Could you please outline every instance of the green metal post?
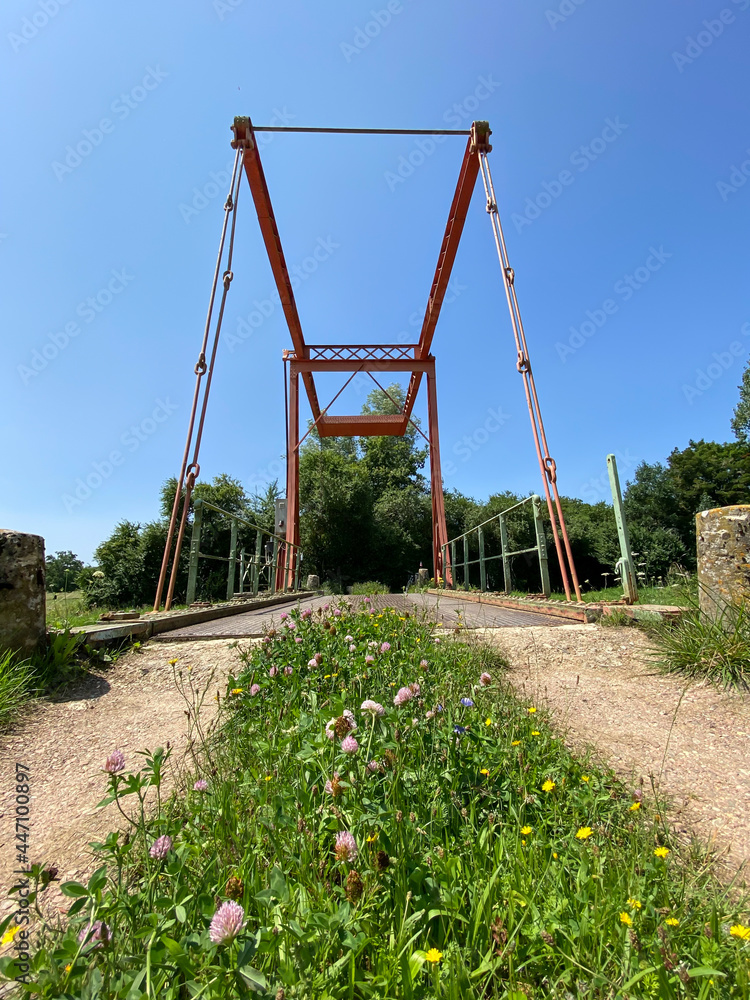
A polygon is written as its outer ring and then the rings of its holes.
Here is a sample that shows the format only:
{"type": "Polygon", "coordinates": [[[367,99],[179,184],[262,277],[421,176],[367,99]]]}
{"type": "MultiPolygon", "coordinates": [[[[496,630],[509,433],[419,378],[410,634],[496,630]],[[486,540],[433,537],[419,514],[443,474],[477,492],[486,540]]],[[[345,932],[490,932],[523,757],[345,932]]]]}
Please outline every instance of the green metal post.
{"type": "Polygon", "coordinates": [[[276,593],[276,580],[278,561],[278,538],[274,535],[273,548],[273,556],[271,570],[270,590],[272,595],[276,593]]]}
{"type": "Polygon", "coordinates": [[[608,469],[621,554],[621,558],[618,562],[626,603],[631,604],[637,602],[638,598],[636,577],[620,485],[615,454],[608,454],[607,459],[608,469]]]}
{"type": "Polygon", "coordinates": [[[484,534],[483,530],[480,526],[477,531],[479,554],[480,578],[480,588],[483,593],[487,590],[486,568],[485,559],[485,553],[484,534]]]}
{"type": "Polygon", "coordinates": [[[469,559],[468,536],[464,534],[463,539],[463,550],[464,572],[464,590],[469,591],[469,559]]]}
{"type": "Polygon", "coordinates": [[[542,588],[542,592],[545,597],[549,597],[551,592],[548,563],[548,557],[542,517],[541,498],[537,495],[532,496],[532,505],[537,546],[542,588]]]}
{"type": "Polygon", "coordinates": [[[455,540],[450,542],[451,552],[452,581],[451,589],[456,589],[457,584],[456,575],[456,569],[457,565],[456,558],[456,547],[455,540]]]}
{"type": "Polygon", "coordinates": [[[260,572],[260,565],[262,550],[262,532],[258,529],[256,532],[256,541],[255,552],[252,569],[252,592],[254,597],[258,595],[259,590],[260,572]]]}
{"type": "Polygon", "coordinates": [[[508,547],[507,530],[504,517],[501,515],[498,519],[500,528],[501,546],[503,569],[503,576],[504,592],[509,595],[511,591],[511,576],[510,559],[507,555],[508,547]]]}
{"type": "Polygon", "coordinates": [[[199,498],[194,505],[194,516],[191,539],[189,558],[189,568],[186,601],[189,606],[195,601],[197,581],[198,563],[200,548],[200,541],[202,526],[202,519],[203,513],[202,502],[199,498]]]}
{"type": "Polygon", "coordinates": [[[241,596],[244,591],[244,579],[246,563],[246,559],[245,548],[243,547],[240,552],[240,562],[239,585],[238,591],[241,596]]]}
{"type": "Polygon", "coordinates": [[[238,527],[236,519],[232,518],[231,522],[230,545],[227,585],[227,601],[231,600],[234,595],[234,586],[236,567],[236,556],[238,532],[238,527]]]}

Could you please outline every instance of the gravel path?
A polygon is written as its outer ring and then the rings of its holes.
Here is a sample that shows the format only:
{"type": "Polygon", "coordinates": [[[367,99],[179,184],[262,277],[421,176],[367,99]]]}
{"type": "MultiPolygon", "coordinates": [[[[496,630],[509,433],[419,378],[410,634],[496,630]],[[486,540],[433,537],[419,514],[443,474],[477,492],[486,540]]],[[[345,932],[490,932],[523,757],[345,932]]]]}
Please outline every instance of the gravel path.
{"type": "MultiPolygon", "coordinates": [[[[95,806],[106,795],[107,777],[101,769],[109,753],[120,748],[129,768],[138,769],[137,751],[172,744],[173,767],[178,767],[188,743],[187,704],[176,686],[170,659],[179,658],[177,669],[193,664],[192,671],[184,670],[183,677],[189,676],[198,690],[212,682],[201,716],[207,725],[216,714],[215,688],[224,691],[226,677],[240,663],[234,643],[216,641],[208,643],[149,644],[139,653],[131,651],[107,671],[94,676],[68,694],[66,700],[41,703],[10,733],[0,737],[0,772],[4,777],[0,799],[0,916],[14,909],[5,896],[15,880],[13,785],[16,762],[29,767],[31,787],[29,861],[59,868],[58,882],[84,878],[93,870],[89,842],[103,837],[122,822],[114,804],[99,810],[95,806]]],[[[45,893],[45,912],[62,911],[70,903],[53,887],[45,893]]]]}
{"type": "MultiPolygon", "coordinates": [[[[692,682],[678,675],[664,675],[650,662],[648,637],[638,629],[571,624],[552,630],[541,628],[493,630],[485,634],[511,661],[510,680],[519,692],[550,709],[554,725],[574,748],[593,747],[599,757],[636,788],[643,778],[646,795],[651,794],[651,784],[672,803],[667,813],[677,836],[687,842],[694,833],[715,849],[726,874],[734,874],[750,861],[750,696],[735,692],[723,692],[703,682],[692,682]]],[[[739,879],[748,883],[746,868],[739,879]]]]}

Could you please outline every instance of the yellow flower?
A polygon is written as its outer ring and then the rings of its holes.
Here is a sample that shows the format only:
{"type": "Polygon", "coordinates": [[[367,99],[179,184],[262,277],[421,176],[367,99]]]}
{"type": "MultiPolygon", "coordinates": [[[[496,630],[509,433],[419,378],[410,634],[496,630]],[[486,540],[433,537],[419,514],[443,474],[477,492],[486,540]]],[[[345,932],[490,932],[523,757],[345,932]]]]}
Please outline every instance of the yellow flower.
{"type": "Polygon", "coordinates": [[[527,835],[531,834],[532,830],[531,826],[525,825],[527,826],[522,827],[520,831],[522,835],[527,835]]]}
{"type": "Polygon", "coordinates": [[[628,898],[627,904],[631,909],[635,909],[640,910],[642,906],[641,902],[633,898],[628,898]]]}
{"type": "Polygon", "coordinates": [[[273,775],[267,775],[266,777],[265,775],[265,780],[268,781],[272,780],[273,775]]]}
{"type": "Polygon", "coordinates": [[[331,675],[329,674],[325,675],[324,674],[324,679],[330,679],[331,677],[331,675]]]}
{"type": "Polygon", "coordinates": [[[169,661],[169,665],[173,666],[177,664],[178,660],[178,658],[174,658],[169,661]]]}
{"type": "Polygon", "coordinates": [[[528,711],[529,714],[533,714],[537,712],[537,708],[535,707],[529,707],[527,711],[528,711]]]}
{"type": "Polygon", "coordinates": [[[639,810],[641,806],[641,802],[635,801],[629,808],[630,811],[635,811],[639,810]]]}
{"type": "Polygon", "coordinates": [[[516,746],[520,745],[521,741],[519,740],[514,740],[516,741],[512,741],[512,746],[516,746]]]}
{"type": "Polygon", "coordinates": [[[533,736],[539,736],[541,732],[537,731],[532,731],[531,734],[533,736]]]}
{"type": "Polygon", "coordinates": [[[668,848],[661,846],[655,849],[654,853],[657,857],[662,858],[666,858],[670,852],[668,848]]]}
{"type": "Polygon", "coordinates": [[[442,622],[438,622],[437,624],[436,622],[436,627],[442,627],[442,622]]]}
{"type": "Polygon", "coordinates": [[[556,861],[558,858],[558,854],[555,852],[553,852],[552,856],[556,861]]]}
{"type": "Polygon", "coordinates": [[[671,926],[679,926],[680,921],[674,917],[670,917],[665,920],[666,925],[671,926]]]}
{"type": "Polygon", "coordinates": [[[525,839],[522,839],[522,846],[526,846],[526,842],[527,843],[525,839]]]}
{"type": "Polygon", "coordinates": [[[231,690],[231,694],[234,695],[238,695],[242,693],[244,689],[240,688],[236,688],[231,690]]]}
{"type": "Polygon", "coordinates": [[[588,839],[593,833],[592,828],[586,826],[580,828],[575,835],[577,839],[584,840],[588,839]]]}
{"type": "Polygon", "coordinates": [[[551,792],[555,787],[555,783],[548,778],[541,787],[543,791],[547,792],[551,792]]]}
{"type": "Polygon", "coordinates": [[[435,948],[431,948],[426,952],[425,956],[425,960],[431,963],[436,964],[440,962],[442,958],[442,953],[435,948]]]}
{"type": "Polygon", "coordinates": [[[588,776],[581,776],[581,781],[587,783],[590,781],[590,777],[588,776]]]}
{"type": "Polygon", "coordinates": [[[333,674],[332,673],[332,678],[335,678],[339,676],[339,673],[337,672],[333,674]]]}
{"type": "Polygon", "coordinates": [[[492,722],[491,718],[487,718],[485,721],[485,725],[488,726],[492,725],[492,722]]]}
{"type": "Polygon", "coordinates": [[[10,925],[4,934],[0,942],[3,945],[11,943],[21,929],[21,925],[10,925]]]}
{"type": "Polygon", "coordinates": [[[488,769],[484,768],[482,769],[481,769],[479,773],[485,776],[488,776],[490,772],[489,771],[488,769]]]}
{"type": "Polygon", "coordinates": [[[730,935],[746,941],[750,941],[750,927],[746,927],[740,924],[737,924],[730,927],[730,935]]]}
{"type": "Polygon", "coordinates": [[[367,839],[367,843],[372,843],[376,841],[378,837],[378,833],[377,831],[372,834],[368,835],[367,839]]]}
{"type": "Polygon", "coordinates": [[[620,913],[619,918],[622,923],[628,926],[632,926],[633,921],[629,914],[624,911],[620,913]]]}

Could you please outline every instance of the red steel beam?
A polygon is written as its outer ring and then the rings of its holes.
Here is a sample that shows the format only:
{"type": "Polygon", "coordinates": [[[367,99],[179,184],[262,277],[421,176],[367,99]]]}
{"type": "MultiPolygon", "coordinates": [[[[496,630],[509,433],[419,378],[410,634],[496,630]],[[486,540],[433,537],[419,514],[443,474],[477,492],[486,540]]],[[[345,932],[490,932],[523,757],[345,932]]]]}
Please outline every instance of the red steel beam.
{"type": "MultiPolygon", "coordinates": [[[[283,310],[296,354],[300,357],[306,357],[306,347],[291,282],[259,153],[250,118],[235,118],[232,129],[236,137],[231,146],[243,145],[243,164],[254,202],[262,235],[283,310]]],[[[320,408],[312,376],[305,372],[303,378],[314,419],[320,415],[320,408]]]]}
{"type": "Polygon", "coordinates": [[[408,418],[402,414],[364,414],[366,415],[334,416],[324,415],[317,423],[317,430],[321,437],[329,437],[340,436],[344,437],[367,436],[403,436],[407,430],[408,418]]]}
{"type": "MultiPolygon", "coordinates": [[[[487,141],[491,131],[487,122],[474,122],[466,148],[448,218],[428,301],[418,346],[415,353],[417,358],[424,358],[429,354],[436,327],[449,282],[479,170],[479,148],[487,148],[487,141]]],[[[421,381],[421,373],[416,371],[412,375],[406,397],[404,412],[407,417],[411,415],[421,381]]]]}
{"type": "Polygon", "coordinates": [[[422,360],[406,359],[366,359],[362,360],[354,359],[350,360],[342,359],[308,359],[299,361],[295,358],[289,357],[292,363],[301,373],[312,372],[349,372],[353,371],[394,372],[425,372],[435,360],[428,357],[422,360]]]}

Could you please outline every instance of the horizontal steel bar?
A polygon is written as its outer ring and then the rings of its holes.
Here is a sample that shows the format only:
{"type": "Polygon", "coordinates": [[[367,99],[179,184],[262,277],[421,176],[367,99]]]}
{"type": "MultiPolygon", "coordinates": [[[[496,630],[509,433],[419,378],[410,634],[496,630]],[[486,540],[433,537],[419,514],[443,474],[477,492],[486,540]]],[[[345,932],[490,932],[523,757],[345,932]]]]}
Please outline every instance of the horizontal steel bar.
{"type": "Polygon", "coordinates": [[[532,495],[516,504],[473,527],[461,535],[449,540],[448,545],[452,542],[456,542],[476,533],[477,529],[481,528],[505,515],[523,505],[532,501],[536,495],[532,495]]]}
{"type": "Polygon", "coordinates": [[[200,552],[198,554],[198,558],[202,558],[209,559],[217,561],[224,561],[228,562],[230,561],[229,557],[221,557],[200,552]]]}
{"type": "Polygon", "coordinates": [[[471,130],[423,129],[375,129],[353,128],[321,127],[269,126],[252,125],[252,131],[259,132],[270,132],[356,134],[397,135],[471,135],[471,130]]]}
{"type": "Polygon", "coordinates": [[[507,558],[508,557],[535,552],[538,552],[538,549],[535,545],[534,547],[516,551],[517,552],[512,552],[506,553],[507,558]]]}
{"type": "Polygon", "coordinates": [[[434,359],[417,360],[410,358],[393,359],[389,358],[376,359],[372,358],[344,359],[321,359],[299,360],[288,358],[292,371],[305,372],[333,372],[366,371],[432,372],[434,365],[434,359]]]}
{"type": "MultiPolygon", "coordinates": [[[[279,536],[250,522],[236,514],[232,514],[202,499],[198,499],[195,503],[204,507],[215,511],[223,515],[231,520],[235,520],[261,533],[261,535],[266,535],[270,538],[277,538],[282,544],[287,544],[292,548],[302,548],[294,542],[287,542],[283,536],[279,536]]],[[[219,558],[221,557],[206,556],[206,558],[219,558]]]]}

